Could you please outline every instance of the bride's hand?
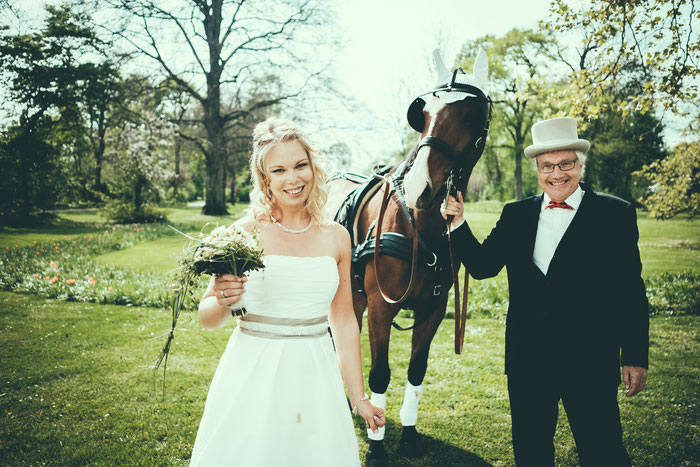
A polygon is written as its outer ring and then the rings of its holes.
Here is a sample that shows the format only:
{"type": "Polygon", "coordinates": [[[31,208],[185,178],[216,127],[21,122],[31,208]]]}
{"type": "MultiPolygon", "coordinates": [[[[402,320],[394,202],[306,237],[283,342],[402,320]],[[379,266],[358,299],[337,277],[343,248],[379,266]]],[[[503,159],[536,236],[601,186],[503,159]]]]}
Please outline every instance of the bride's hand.
{"type": "Polygon", "coordinates": [[[227,307],[232,304],[238,302],[245,291],[245,283],[247,280],[247,276],[236,276],[229,274],[223,274],[223,275],[216,277],[214,283],[214,293],[219,305],[223,307],[227,307]]]}
{"type": "Polygon", "coordinates": [[[362,400],[358,406],[357,413],[365,419],[367,428],[373,431],[385,425],[385,415],[383,409],[374,405],[370,400],[362,400]]]}

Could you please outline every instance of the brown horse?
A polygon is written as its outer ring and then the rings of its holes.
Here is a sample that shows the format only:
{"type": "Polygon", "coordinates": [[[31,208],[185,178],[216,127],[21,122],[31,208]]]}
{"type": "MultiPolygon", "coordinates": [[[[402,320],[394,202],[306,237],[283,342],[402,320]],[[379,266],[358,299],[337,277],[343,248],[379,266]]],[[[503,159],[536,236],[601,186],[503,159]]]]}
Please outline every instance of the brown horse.
{"type": "MultiPolygon", "coordinates": [[[[459,69],[450,74],[435,51],[440,84],[434,90],[419,97],[409,106],[408,117],[410,125],[421,134],[421,140],[405,160],[375,176],[381,183],[366,182],[347,176],[329,183],[329,208],[339,210],[340,220],[349,230],[353,240],[353,306],[361,327],[364,310],[368,309],[368,325],[372,362],[369,379],[373,403],[385,407],[385,395],[390,379],[388,352],[392,322],[402,308],[414,310],[412,345],[406,390],[400,414],[403,428],[399,451],[403,455],[416,458],[422,454],[416,429],[417,410],[431,342],[445,314],[449,290],[453,283],[453,278],[446,232],[447,225],[440,213],[440,205],[449,193],[447,184],[464,193],[471,172],[483,152],[490,119],[490,101],[486,83],[487,67],[485,54],[480,53],[471,76],[459,69]],[[378,257],[375,251],[377,230],[382,231],[378,257]]],[[[382,430],[377,434],[368,431],[370,442],[366,466],[388,465],[382,430]]]]}

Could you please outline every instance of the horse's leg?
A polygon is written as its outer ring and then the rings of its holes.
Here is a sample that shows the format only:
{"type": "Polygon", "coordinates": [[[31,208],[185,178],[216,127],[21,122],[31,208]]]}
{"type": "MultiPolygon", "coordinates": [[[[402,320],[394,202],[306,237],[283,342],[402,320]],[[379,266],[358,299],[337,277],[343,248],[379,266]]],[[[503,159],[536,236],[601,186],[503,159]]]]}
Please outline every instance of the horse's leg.
{"type": "MultiPolygon", "coordinates": [[[[419,436],[415,428],[418,416],[418,405],[423,391],[422,384],[427,368],[427,362],[431,342],[444,316],[444,312],[430,310],[431,317],[419,326],[413,330],[412,343],[412,350],[408,373],[408,379],[400,412],[400,416],[403,426],[402,435],[399,445],[399,453],[406,457],[420,457],[423,453],[419,436]]],[[[444,304],[436,305],[444,310],[444,304]]]]}
{"type": "Polygon", "coordinates": [[[367,306],[367,297],[363,294],[357,291],[354,279],[351,284],[353,288],[352,298],[353,306],[354,311],[358,322],[359,330],[362,330],[364,312],[367,306]]]}
{"type": "MultiPolygon", "coordinates": [[[[369,295],[368,327],[372,359],[372,364],[369,377],[369,385],[371,392],[371,402],[384,409],[386,408],[386,393],[390,380],[391,375],[388,358],[391,327],[391,322],[397,311],[396,307],[387,303],[377,294],[369,295]]],[[[386,427],[378,428],[376,433],[370,430],[366,431],[371,442],[366,457],[366,467],[373,467],[388,466],[387,454],[383,441],[386,427]]]]}

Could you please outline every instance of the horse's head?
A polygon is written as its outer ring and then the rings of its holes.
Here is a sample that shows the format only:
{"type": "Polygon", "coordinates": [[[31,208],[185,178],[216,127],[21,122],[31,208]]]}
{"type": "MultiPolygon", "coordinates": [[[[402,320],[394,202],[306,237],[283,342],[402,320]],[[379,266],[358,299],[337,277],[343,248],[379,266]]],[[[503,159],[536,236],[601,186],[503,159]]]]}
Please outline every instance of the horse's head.
{"type": "Polygon", "coordinates": [[[422,210],[434,205],[438,193],[452,172],[465,185],[470,173],[483,151],[489,125],[491,101],[488,96],[488,65],[485,52],[480,51],[475,62],[473,75],[467,75],[459,68],[450,74],[437,49],[434,54],[440,84],[434,90],[415,99],[409,108],[408,115],[409,124],[423,136],[411,157],[411,167],[405,176],[403,185],[408,206],[415,209],[422,210]]]}

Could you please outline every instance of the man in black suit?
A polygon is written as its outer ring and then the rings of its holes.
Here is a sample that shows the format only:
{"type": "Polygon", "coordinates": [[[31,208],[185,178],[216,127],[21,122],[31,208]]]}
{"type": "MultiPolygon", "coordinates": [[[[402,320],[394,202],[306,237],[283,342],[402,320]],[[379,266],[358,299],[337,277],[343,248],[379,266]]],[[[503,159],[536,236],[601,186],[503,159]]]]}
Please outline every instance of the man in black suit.
{"type": "Polygon", "coordinates": [[[557,118],[535,124],[532,129],[533,144],[524,151],[534,162],[543,194],[506,205],[496,226],[482,244],[477,241],[463,217],[463,200],[451,198],[443,210],[444,217],[453,216],[451,226],[456,253],[473,277],[479,279],[496,276],[505,265],[507,269],[510,301],[506,323],[505,361],[512,420],[512,431],[515,460],[518,466],[554,466],[553,438],[558,414],[558,402],[562,400],[574,436],[581,466],[630,466],[630,459],[623,445],[617,394],[622,364],[622,377],[629,397],[641,391],[646,383],[648,360],[648,304],[641,272],[635,208],[626,201],[594,191],[580,181],[589,142],[578,138],[575,119],[557,118]]]}

